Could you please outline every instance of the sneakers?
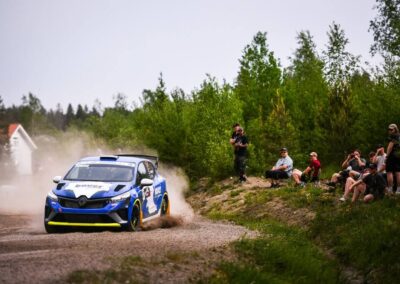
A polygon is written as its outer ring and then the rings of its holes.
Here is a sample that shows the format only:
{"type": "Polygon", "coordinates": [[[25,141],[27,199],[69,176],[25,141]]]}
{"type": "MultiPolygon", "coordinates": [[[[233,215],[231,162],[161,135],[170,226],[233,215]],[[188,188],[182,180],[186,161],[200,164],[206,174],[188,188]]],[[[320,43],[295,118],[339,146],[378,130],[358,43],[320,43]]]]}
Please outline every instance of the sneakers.
{"type": "Polygon", "coordinates": [[[346,200],[346,198],[345,197],[341,197],[339,200],[343,202],[347,201],[346,200]]]}

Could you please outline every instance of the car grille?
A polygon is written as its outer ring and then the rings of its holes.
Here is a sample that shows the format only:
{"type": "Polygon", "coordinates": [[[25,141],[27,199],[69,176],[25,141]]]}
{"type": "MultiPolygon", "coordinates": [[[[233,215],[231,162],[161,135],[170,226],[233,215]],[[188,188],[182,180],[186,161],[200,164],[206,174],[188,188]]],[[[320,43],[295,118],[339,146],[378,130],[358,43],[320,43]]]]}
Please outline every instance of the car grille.
{"type": "Polygon", "coordinates": [[[95,214],[70,214],[58,213],[52,221],[61,222],[82,223],[115,223],[115,222],[112,218],[107,215],[101,214],[97,215],[95,214]]]}
{"type": "Polygon", "coordinates": [[[102,208],[106,206],[109,200],[110,199],[94,199],[92,200],[88,199],[86,203],[82,206],[79,205],[78,200],[79,199],[61,198],[59,196],[59,202],[62,207],[69,208],[91,209],[95,209],[102,208]]]}
{"type": "Polygon", "coordinates": [[[117,214],[119,215],[121,219],[126,221],[127,219],[128,221],[128,209],[126,208],[127,209],[123,209],[117,210],[117,214]]]}

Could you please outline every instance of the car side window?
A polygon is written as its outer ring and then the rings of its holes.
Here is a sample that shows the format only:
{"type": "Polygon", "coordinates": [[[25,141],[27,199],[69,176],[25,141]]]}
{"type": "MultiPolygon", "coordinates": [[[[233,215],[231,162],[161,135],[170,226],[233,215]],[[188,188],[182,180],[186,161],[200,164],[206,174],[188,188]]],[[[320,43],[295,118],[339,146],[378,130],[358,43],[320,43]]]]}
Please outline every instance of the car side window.
{"type": "Polygon", "coordinates": [[[144,162],[142,162],[138,165],[137,174],[137,184],[141,184],[140,183],[143,178],[148,178],[148,173],[145,165],[144,162]]]}
{"type": "Polygon", "coordinates": [[[148,174],[148,178],[153,179],[155,178],[155,170],[153,164],[147,161],[145,163],[147,170],[148,174]]]}

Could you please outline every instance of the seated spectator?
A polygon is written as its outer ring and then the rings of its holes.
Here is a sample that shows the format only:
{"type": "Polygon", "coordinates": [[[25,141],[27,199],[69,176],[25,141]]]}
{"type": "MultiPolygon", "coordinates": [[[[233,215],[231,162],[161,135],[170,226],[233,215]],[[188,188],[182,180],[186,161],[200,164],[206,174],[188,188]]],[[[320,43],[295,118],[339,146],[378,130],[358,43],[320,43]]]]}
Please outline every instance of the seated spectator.
{"type": "Polygon", "coordinates": [[[341,172],[333,174],[331,180],[328,184],[330,186],[336,186],[337,183],[341,183],[344,184],[349,176],[356,180],[360,177],[362,172],[366,165],[366,162],[364,158],[361,158],[361,152],[357,149],[350,153],[342,164],[342,166],[343,170],[341,172]]]}
{"type": "Polygon", "coordinates": [[[287,148],[283,148],[280,150],[280,154],[281,158],[277,161],[275,165],[272,169],[265,172],[265,176],[266,178],[271,180],[271,188],[275,188],[280,186],[278,182],[279,179],[287,179],[291,176],[293,168],[293,163],[292,159],[288,156],[288,152],[287,148]]]}
{"type": "Polygon", "coordinates": [[[318,160],[318,156],[316,152],[311,152],[309,156],[310,163],[308,167],[302,172],[301,171],[297,169],[293,170],[293,174],[292,175],[295,182],[297,186],[305,186],[305,184],[308,180],[312,182],[316,182],[319,180],[319,176],[321,167],[320,161],[318,160]]]}
{"type": "MultiPolygon", "coordinates": [[[[358,197],[359,197],[360,193],[364,192],[364,196],[363,201],[367,203],[376,200],[383,198],[386,185],[386,182],[382,176],[382,175],[378,174],[377,168],[377,164],[369,164],[369,174],[364,175],[363,178],[355,182],[349,187],[349,191],[354,191],[352,201],[353,202],[357,201],[358,197]],[[366,187],[359,188],[358,186],[362,184],[366,187]]],[[[345,191],[345,195],[339,200],[346,201],[347,197],[345,191]]]]}
{"type": "Polygon", "coordinates": [[[373,159],[373,162],[377,164],[377,169],[378,173],[383,174],[385,174],[384,175],[386,179],[386,166],[385,162],[386,158],[386,154],[384,150],[384,146],[382,144],[378,144],[377,146],[375,155],[373,159]]]}

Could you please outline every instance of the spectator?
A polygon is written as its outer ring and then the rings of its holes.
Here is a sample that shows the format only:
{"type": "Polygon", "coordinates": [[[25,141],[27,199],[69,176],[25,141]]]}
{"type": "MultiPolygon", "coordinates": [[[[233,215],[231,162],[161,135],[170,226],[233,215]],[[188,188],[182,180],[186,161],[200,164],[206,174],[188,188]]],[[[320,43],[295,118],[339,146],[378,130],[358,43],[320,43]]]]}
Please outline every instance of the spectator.
{"type": "MultiPolygon", "coordinates": [[[[393,192],[392,188],[394,182],[393,172],[398,183],[400,180],[400,135],[399,130],[396,124],[390,124],[388,128],[389,134],[389,141],[386,152],[387,154],[386,165],[388,192],[391,193],[393,192]]],[[[396,194],[400,194],[399,184],[397,183],[396,194]]]]}
{"type": "MultiPolygon", "coordinates": [[[[386,185],[386,183],[382,175],[378,174],[377,168],[377,164],[369,164],[369,174],[364,175],[364,177],[351,185],[349,189],[350,191],[354,190],[352,201],[354,203],[359,197],[360,193],[364,192],[364,196],[363,201],[367,203],[376,200],[383,198],[386,185]],[[357,186],[363,183],[366,186],[361,189],[357,186]]],[[[347,197],[343,196],[340,200],[345,201],[347,197]]]]}
{"type": "Polygon", "coordinates": [[[245,174],[246,162],[246,158],[248,142],[248,138],[247,137],[244,133],[243,129],[239,126],[237,129],[237,134],[235,137],[234,145],[233,143],[234,149],[235,158],[234,163],[234,167],[236,172],[239,176],[239,181],[244,183],[247,179],[247,178],[245,174]]]}
{"type": "Polygon", "coordinates": [[[309,156],[310,163],[309,164],[307,168],[302,172],[301,171],[297,169],[293,170],[293,174],[292,175],[295,182],[297,186],[304,186],[308,179],[312,182],[316,182],[319,180],[319,176],[321,167],[320,161],[318,160],[318,156],[316,152],[311,152],[309,156]]]}
{"type": "Polygon", "coordinates": [[[293,163],[292,159],[288,156],[288,152],[287,148],[283,147],[285,148],[281,148],[280,153],[281,158],[279,158],[275,165],[272,169],[265,172],[265,176],[266,178],[271,180],[271,188],[276,188],[280,186],[278,182],[279,179],[287,179],[291,176],[293,168],[293,163]]]}
{"type": "Polygon", "coordinates": [[[349,154],[342,164],[342,166],[343,170],[341,172],[333,174],[331,180],[328,184],[330,186],[336,186],[337,183],[345,183],[347,178],[351,177],[357,180],[361,175],[361,173],[365,167],[366,166],[366,162],[364,158],[361,158],[361,152],[357,149],[355,150],[349,154]]]}
{"type": "Polygon", "coordinates": [[[238,129],[240,128],[240,124],[238,123],[236,123],[232,126],[233,130],[230,140],[230,144],[234,146],[236,139],[238,135],[238,129]]]}
{"type": "Polygon", "coordinates": [[[385,162],[386,158],[386,154],[384,150],[384,148],[382,144],[378,144],[376,148],[376,152],[374,158],[373,157],[373,162],[377,164],[377,169],[378,173],[383,174],[386,180],[386,166],[385,162]]]}

